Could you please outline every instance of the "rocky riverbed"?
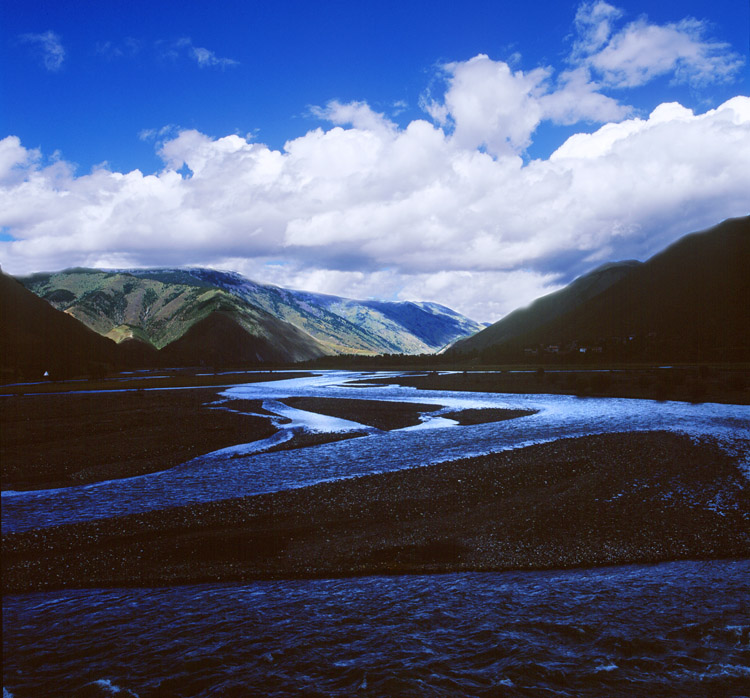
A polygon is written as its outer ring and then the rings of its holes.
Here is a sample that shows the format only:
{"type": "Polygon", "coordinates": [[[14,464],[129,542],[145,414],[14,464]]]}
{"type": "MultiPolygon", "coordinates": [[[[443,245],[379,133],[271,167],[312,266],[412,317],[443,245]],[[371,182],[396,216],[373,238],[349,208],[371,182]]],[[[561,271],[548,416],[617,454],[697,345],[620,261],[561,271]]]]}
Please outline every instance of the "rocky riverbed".
{"type": "Polygon", "coordinates": [[[298,489],[37,530],[3,536],[3,588],[5,592],[71,587],[172,585],[192,582],[442,572],[461,570],[536,569],[750,556],[750,515],[745,478],[736,462],[709,440],[696,442],[687,437],[665,432],[611,434],[570,439],[419,468],[315,485],[298,489]]]}

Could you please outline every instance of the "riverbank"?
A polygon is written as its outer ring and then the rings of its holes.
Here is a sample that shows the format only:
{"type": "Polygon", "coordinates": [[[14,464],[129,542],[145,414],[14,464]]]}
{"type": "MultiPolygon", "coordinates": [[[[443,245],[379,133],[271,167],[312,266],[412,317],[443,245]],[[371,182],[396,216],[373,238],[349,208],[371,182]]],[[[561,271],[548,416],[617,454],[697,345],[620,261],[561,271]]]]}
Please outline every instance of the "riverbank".
{"type": "Polygon", "coordinates": [[[215,581],[446,572],[464,570],[538,569],[750,556],[749,507],[745,480],[734,461],[709,442],[694,443],[686,436],[659,432],[603,435],[571,439],[432,466],[316,485],[289,491],[147,513],[3,536],[3,587],[4,593],[68,587],[148,586],[215,581]]]}
{"type": "MultiPolygon", "coordinates": [[[[23,490],[65,487],[140,475],[170,468],[200,455],[222,448],[271,436],[277,431],[269,416],[251,416],[211,407],[219,399],[219,389],[182,389],[175,390],[75,393],[59,395],[31,395],[0,398],[0,468],[3,490],[23,490]]],[[[264,414],[260,401],[245,401],[235,409],[264,414]]]]}
{"type": "MultiPolygon", "coordinates": [[[[265,410],[261,400],[223,399],[218,388],[158,389],[112,392],[106,390],[18,396],[0,398],[0,468],[3,490],[27,490],[66,487],[141,475],[167,469],[214,450],[267,438],[279,431],[273,423],[288,421],[265,410]]],[[[295,408],[350,420],[386,431],[420,424],[423,414],[440,409],[440,405],[369,400],[304,397],[291,397],[282,401],[295,408]]],[[[290,450],[365,435],[364,430],[350,432],[298,433],[290,440],[271,447],[267,451],[290,450]]],[[[490,408],[445,414],[461,424],[477,424],[523,416],[532,412],[490,408]]]]}
{"type": "Polygon", "coordinates": [[[84,391],[142,390],[231,386],[241,384],[291,379],[307,377],[314,375],[307,371],[284,370],[280,371],[243,371],[199,372],[194,369],[166,369],[162,371],[155,370],[121,373],[98,379],[44,380],[27,383],[0,382],[0,397],[46,394],[73,393],[84,391]]]}
{"type": "Polygon", "coordinates": [[[750,370],[738,367],[732,368],[701,366],[658,367],[590,370],[548,368],[544,369],[483,371],[479,370],[443,372],[431,371],[417,374],[379,379],[375,375],[367,380],[368,384],[394,384],[426,390],[535,394],[569,394],[584,397],[609,397],[696,402],[714,402],[728,404],[750,404],[750,370]]]}

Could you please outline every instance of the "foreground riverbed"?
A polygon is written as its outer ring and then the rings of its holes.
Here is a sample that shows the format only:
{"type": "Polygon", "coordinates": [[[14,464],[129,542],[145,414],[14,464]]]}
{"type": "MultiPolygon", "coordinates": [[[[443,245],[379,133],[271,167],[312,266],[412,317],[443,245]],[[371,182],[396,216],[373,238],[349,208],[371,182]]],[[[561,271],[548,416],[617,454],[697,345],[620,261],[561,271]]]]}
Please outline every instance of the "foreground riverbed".
{"type": "Polygon", "coordinates": [[[584,437],[425,467],[326,483],[300,489],[12,534],[3,536],[3,587],[6,592],[65,587],[184,584],[190,582],[485,570],[569,567],[695,558],[750,557],[750,508],[742,475],[735,461],[710,442],[697,443],[685,436],[666,433],[636,433],[584,437]]]}
{"type": "MultiPolygon", "coordinates": [[[[413,389],[392,384],[399,376],[332,372],[194,393],[194,420],[180,390],[135,394],[167,430],[147,443],[153,454],[188,446],[217,430],[219,450],[182,463],[130,452],[139,436],[118,431],[107,413],[92,432],[160,472],[112,471],[110,481],[53,489],[3,493],[3,696],[165,696],[298,695],[524,696],[741,695],[750,670],[747,497],[750,408],[745,406],[413,389]],[[274,431],[263,439],[245,428],[253,418],[274,431]],[[170,422],[172,396],[187,419],[170,422]],[[644,567],[606,564],[683,560],[644,567]],[[235,430],[214,429],[225,418],[237,419],[235,430]],[[498,572],[513,567],[537,571],[498,572]]],[[[96,480],[109,475],[86,445],[84,427],[76,458],[96,480]]],[[[34,425],[42,439],[26,439],[29,448],[46,448],[44,425],[34,425]]],[[[55,397],[63,411],[73,394],[55,397]]],[[[34,466],[20,451],[19,465],[34,466]]]]}

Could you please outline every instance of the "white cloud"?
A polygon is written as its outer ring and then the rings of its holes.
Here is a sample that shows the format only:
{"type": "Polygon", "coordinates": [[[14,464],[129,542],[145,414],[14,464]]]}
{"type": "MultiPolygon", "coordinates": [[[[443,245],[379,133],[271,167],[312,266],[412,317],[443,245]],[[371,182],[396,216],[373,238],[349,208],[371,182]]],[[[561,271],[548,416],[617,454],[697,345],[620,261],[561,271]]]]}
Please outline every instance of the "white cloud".
{"type": "Polygon", "coordinates": [[[395,130],[395,124],[387,119],[384,115],[373,111],[367,103],[361,102],[342,103],[337,100],[332,100],[324,107],[312,106],[309,113],[322,120],[341,126],[350,125],[357,129],[373,131],[391,131],[395,130]]]}
{"type": "Polygon", "coordinates": [[[520,71],[513,72],[508,64],[502,61],[494,61],[481,53],[468,61],[448,64],[444,66],[449,85],[444,98],[445,113],[454,123],[453,137],[457,145],[464,148],[486,147],[489,152],[495,155],[512,154],[524,150],[531,143],[531,136],[543,117],[543,112],[537,97],[543,92],[543,85],[550,73],[549,69],[539,68],[527,73],[520,71]]]}
{"type": "Polygon", "coordinates": [[[287,143],[282,152],[237,136],[213,139],[196,131],[184,131],[162,145],[165,170],[155,175],[98,170],[78,176],[65,161],[48,164],[12,136],[0,142],[0,223],[16,240],[0,243],[3,268],[15,274],[76,264],[112,265],[189,264],[229,265],[260,280],[355,297],[379,296],[435,300],[482,320],[492,320],[606,259],[644,258],[690,230],[700,229],[732,215],[746,215],[750,186],[750,97],[737,97],[701,115],[675,104],[660,105],[647,119],[634,118],[569,138],[549,159],[524,163],[518,158],[492,158],[421,119],[400,130],[362,104],[328,106],[331,119],[357,121],[362,127],[316,129],[287,143]],[[193,175],[176,173],[185,164],[193,175]]]}
{"type": "MultiPolygon", "coordinates": [[[[701,229],[730,216],[747,215],[750,179],[750,97],[738,97],[702,114],[668,101],[644,116],[604,93],[605,87],[655,77],[655,55],[670,63],[674,79],[698,80],[708,58],[731,67],[731,54],[705,38],[705,30],[690,22],[656,27],[641,19],[617,30],[623,12],[601,1],[580,6],[569,68],[557,75],[549,66],[527,71],[484,55],[442,66],[443,95],[422,99],[432,122],[418,118],[402,128],[364,102],[330,102],[309,112],[327,123],[287,142],[280,151],[236,134],[216,139],[194,130],[154,129],[141,135],[154,140],[165,169],[155,174],[113,172],[101,167],[80,176],[63,160],[50,162],[12,136],[0,141],[0,226],[13,239],[0,243],[0,260],[5,271],[20,273],[71,266],[204,265],[233,268],[260,281],[353,297],[381,297],[438,301],[480,320],[494,320],[606,260],[647,257],[688,231],[701,229]],[[524,161],[521,156],[543,120],[569,125],[584,121],[602,124],[596,131],[571,135],[549,158],[524,161]],[[641,37],[642,62],[625,60],[636,37],[641,37]]],[[[189,39],[170,49],[184,53],[194,48],[189,39]]]]}
{"type": "MultiPolygon", "coordinates": [[[[441,66],[446,89],[441,100],[426,94],[422,99],[422,107],[435,123],[450,131],[456,144],[463,148],[483,148],[497,158],[522,153],[532,142],[533,134],[543,120],[568,125],[584,121],[598,123],[620,120],[632,114],[633,109],[603,91],[614,88],[630,88],[643,85],[658,77],[668,75],[677,83],[688,83],[695,86],[732,80],[744,62],[727,44],[709,39],[707,24],[691,18],[665,25],[651,24],[644,16],[618,30],[616,26],[624,12],[603,0],[581,4],[575,18],[576,33],[569,59],[570,68],[558,74],[549,66],[527,71],[515,69],[507,62],[493,60],[481,53],[467,61],[449,63],[441,66]]],[[[514,64],[521,59],[514,55],[514,64]]]]}
{"type": "Polygon", "coordinates": [[[56,72],[60,70],[65,59],[66,53],[60,38],[55,32],[49,30],[43,33],[28,33],[20,36],[20,40],[24,43],[32,45],[38,52],[41,60],[45,68],[51,72],[56,72]]]}
{"type": "Polygon", "coordinates": [[[594,2],[585,2],[580,5],[575,15],[575,26],[578,34],[573,51],[574,55],[590,55],[600,50],[609,42],[613,29],[614,22],[623,16],[623,11],[601,0],[594,2]]]}
{"type": "Polygon", "coordinates": [[[621,119],[629,115],[633,110],[629,107],[621,104],[616,100],[599,92],[602,87],[591,79],[590,71],[586,68],[581,67],[561,73],[557,89],[543,96],[539,100],[546,118],[556,123],[568,125],[584,121],[601,123],[621,119]]]}
{"type": "Polygon", "coordinates": [[[644,17],[628,24],[620,31],[614,32],[614,22],[622,16],[622,12],[603,1],[581,5],[575,21],[580,36],[574,45],[573,61],[594,70],[606,85],[619,88],[640,86],[660,76],[671,75],[673,81],[697,86],[728,81],[733,78],[744,63],[743,59],[731,50],[730,45],[708,38],[708,24],[693,18],[686,18],[678,22],[661,25],[652,24],[644,17]]]}
{"type": "Polygon", "coordinates": [[[29,150],[23,147],[18,137],[11,136],[0,141],[0,185],[7,186],[23,182],[29,169],[41,158],[41,153],[37,150],[29,150]]]}
{"type": "Polygon", "coordinates": [[[197,62],[200,67],[213,67],[215,66],[224,67],[234,66],[239,64],[239,62],[233,59],[217,57],[214,52],[202,47],[191,47],[192,56],[197,62]]]}
{"type": "Polygon", "coordinates": [[[565,71],[554,81],[552,68],[538,68],[529,72],[514,70],[505,61],[495,61],[482,53],[467,61],[447,64],[442,67],[447,87],[442,102],[424,98],[421,105],[435,122],[452,131],[452,138],[460,148],[483,148],[495,157],[511,156],[521,153],[531,144],[533,134],[544,119],[561,124],[573,124],[583,121],[601,122],[626,117],[631,110],[614,99],[600,92],[601,86],[592,80],[589,68],[580,67],[565,71]]]}
{"type": "Polygon", "coordinates": [[[167,45],[164,55],[175,60],[182,55],[186,55],[193,60],[201,67],[216,67],[225,68],[239,65],[239,61],[230,58],[218,57],[215,52],[203,47],[198,47],[194,45],[192,39],[188,37],[184,37],[167,45]]]}

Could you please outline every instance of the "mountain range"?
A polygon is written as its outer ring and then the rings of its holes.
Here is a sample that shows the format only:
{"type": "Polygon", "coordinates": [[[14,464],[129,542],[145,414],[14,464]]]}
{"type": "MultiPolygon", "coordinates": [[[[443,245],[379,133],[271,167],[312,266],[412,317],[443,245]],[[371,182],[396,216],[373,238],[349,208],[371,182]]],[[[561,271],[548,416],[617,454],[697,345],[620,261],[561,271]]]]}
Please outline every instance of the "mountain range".
{"type": "Polygon", "coordinates": [[[469,338],[457,341],[446,353],[454,359],[474,357],[486,363],[526,360],[554,359],[556,354],[579,359],[589,356],[610,360],[701,361],[750,361],[750,216],[728,220],[708,230],[687,235],[644,262],[629,261],[604,265],[579,278],[561,290],[538,299],[528,307],[518,310],[469,338]]]}
{"type": "Polygon", "coordinates": [[[35,274],[18,280],[30,291],[91,330],[115,342],[125,363],[148,365],[237,365],[274,362],[295,362],[335,354],[434,353],[461,337],[475,332],[483,326],[445,307],[432,303],[361,301],[258,284],[235,273],[203,269],[141,269],[105,271],[89,269],[71,269],[60,272],[35,274]]]}
{"type": "Polygon", "coordinates": [[[203,269],[70,270],[36,274],[16,280],[0,273],[1,306],[0,366],[5,374],[62,374],[103,372],[105,367],[226,366],[297,362],[341,355],[434,354],[443,351],[446,362],[500,363],[574,361],[750,361],[750,216],[728,220],[706,231],[686,235],[645,262],[628,261],[605,264],[487,328],[443,306],[432,303],[361,301],[259,284],[234,273],[203,269]]]}

